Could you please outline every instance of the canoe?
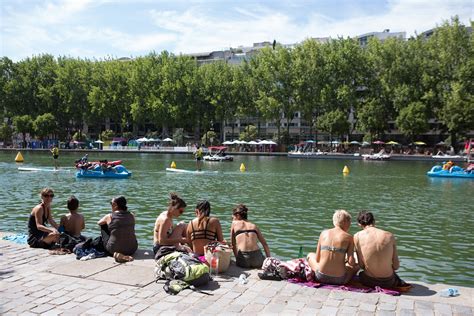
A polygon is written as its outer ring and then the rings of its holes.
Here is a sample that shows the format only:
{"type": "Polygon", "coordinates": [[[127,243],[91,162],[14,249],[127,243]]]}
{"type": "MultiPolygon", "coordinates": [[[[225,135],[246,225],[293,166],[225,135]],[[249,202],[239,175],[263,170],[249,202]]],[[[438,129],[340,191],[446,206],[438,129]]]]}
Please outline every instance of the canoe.
{"type": "Polygon", "coordinates": [[[122,179],[129,178],[132,174],[132,172],[129,172],[125,167],[121,165],[116,165],[113,170],[107,171],[97,170],[82,170],[82,169],[77,171],[76,176],[78,178],[101,178],[118,179],[122,179]]]}
{"type": "Polygon", "coordinates": [[[171,172],[180,173],[197,174],[216,174],[219,172],[217,171],[210,171],[204,170],[199,171],[195,170],[191,170],[172,168],[166,168],[166,171],[171,172]]]}
{"type": "Polygon", "coordinates": [[[458,166],[454,166],[449,170],[443,170],[441,165],[433,166],[431,170],[427,172],[427,175],[431,177],[436,177],[457,178],[467,178],[474,179],[474,173],[466,171],[458,166]]]}

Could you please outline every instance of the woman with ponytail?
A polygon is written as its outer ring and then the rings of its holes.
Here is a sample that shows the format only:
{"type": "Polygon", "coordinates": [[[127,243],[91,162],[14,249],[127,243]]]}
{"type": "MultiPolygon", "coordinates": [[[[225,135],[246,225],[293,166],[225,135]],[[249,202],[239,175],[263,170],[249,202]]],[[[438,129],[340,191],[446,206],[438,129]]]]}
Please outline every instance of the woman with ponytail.
{"type": "Polygon", "coordinates": [[[232,244],[237,266],[245,268],[261,268],[262,264],[265,259],[259,247],[258,242],[260,242],[264,249],[266,257],[271,257],[270,250],[265,239],[257,226],[251,222],[247,220],[248,216],[248,208],[243,204],[238,204],[233,211],[233,220],[231,226],[231,236],[232,244]]]}
{"type": "Polygon", "coordinates": [[[175,193],[171,192],[167,210],[161,213],[156,220],[154,228],[154,243],[153,250],[156,255],[161,246],[172,246],[182,250],[190,251],[190,248],[185,245],[189,242],[186,236],[186,229],[187,225],[183,222],[178,223],[175,227],[173,224],[173,219],[182,215],[187,205],[186,202],[175,193]]]}
{"type": "Polygon", "coordinates": [[[211,207],[210,203],[206,200],[202,200],[196,205],[195,212],[196,218],[191,221],[190,222],[187,227],[187,237],[192,246],[193,252],[200,256],[204,255],[204,248],[209,242],[214,241],[224,242],[221,225],[218,218],[210,217],[211,207]]]}

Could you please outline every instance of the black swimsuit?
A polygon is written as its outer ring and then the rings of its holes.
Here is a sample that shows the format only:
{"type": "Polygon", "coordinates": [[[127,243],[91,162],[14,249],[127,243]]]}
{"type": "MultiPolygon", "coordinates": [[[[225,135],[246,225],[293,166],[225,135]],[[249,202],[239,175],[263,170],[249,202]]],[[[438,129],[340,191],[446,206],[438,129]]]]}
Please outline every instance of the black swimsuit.
{"type": "MultiPolygon", "coordinates": [[[[48,248],[51,246],[43,241],[43,240],[49,233],[39,230],[36,224],[36,219],[34,215],[32,214],[31,213],[29,218],[28,225],[28,236],[27,243],[33,248],[48,248]]],[[[42,224],[45,225],[48,219],[48,217],[46,213],[46,209],[43,203],[41,203],[41,207],[43,208],[43,213],[42,224]]]]}
{"type": "Polygon", "coordinates": [[[245,233],[253,233],[257,234],[257,231],[255,229],[251,229],[249,230],[239,230],[234,233],[234,235],[235,237],[240,234],[245,233]]]}
{"type": "Polygon", "coordinates": [[[208,227],[210,219],[208,219],[204,230],[194,230],[194,227],[191,220],[191,224],[192,231],[191,235],[191,241],[198,239],[217,240],[217,233],[208,230],[208,227]]]}

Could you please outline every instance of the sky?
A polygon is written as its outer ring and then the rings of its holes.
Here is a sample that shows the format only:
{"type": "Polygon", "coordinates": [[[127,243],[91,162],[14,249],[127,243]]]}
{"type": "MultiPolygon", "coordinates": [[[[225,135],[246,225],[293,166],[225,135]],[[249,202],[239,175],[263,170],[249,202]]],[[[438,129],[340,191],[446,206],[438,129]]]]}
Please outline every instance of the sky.
{"type": "Polygon", "coordinates": [[[293,44],[312,37],[352,37],[366,33],[388,29],[393,32],[405,31],[408,37],[432,28],[457,15],[463,24],[469,25],[473,19],[474,0],[388,0],[384,1],[370,0],[267,0],[254,1],[244,0],[233,1],[221,0],[6,0],[0,0],[0,56],[6,56],[15,61],[45,53],[61,56],[98,59],[143,56],[153,51],[158,52],[165,50],[175,54],[207,52],[241,46],[251,46],[255,43],[274,40],[283,44],[293,44]]]}

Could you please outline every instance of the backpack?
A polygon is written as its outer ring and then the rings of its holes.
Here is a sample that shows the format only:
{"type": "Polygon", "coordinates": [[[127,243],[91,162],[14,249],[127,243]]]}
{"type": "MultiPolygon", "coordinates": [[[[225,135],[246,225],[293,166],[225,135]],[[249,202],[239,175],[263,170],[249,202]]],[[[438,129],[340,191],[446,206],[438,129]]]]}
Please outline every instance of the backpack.
{"type": "Polygon", "coordinates": [[[210,279],[209,271],[209,267],[190,255],[185,253],[175,251],[162,257],[156,261],[155,273],[156,281],[163,279],[170,281],[165,284],[164,288],[166,292],[173,295],[178,293],[185,288],[189,288],[195,291],[197,286],[202,286],[208,283],[210,279]],[[181,282],[173,282],[176,280],[181,282]],[[173,285],[170,289],[170,284],[173,285]]]}

